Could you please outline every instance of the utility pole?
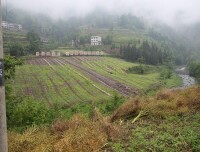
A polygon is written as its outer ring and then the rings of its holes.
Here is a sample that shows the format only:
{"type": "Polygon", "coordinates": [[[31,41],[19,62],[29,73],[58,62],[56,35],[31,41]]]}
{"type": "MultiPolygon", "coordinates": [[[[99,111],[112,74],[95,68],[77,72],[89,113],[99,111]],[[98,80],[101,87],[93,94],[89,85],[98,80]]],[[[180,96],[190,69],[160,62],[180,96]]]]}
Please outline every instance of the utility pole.
{"type": "Polygon", "coordinates": [[[1,4],[1,0],[0,1],[0,152],[8,152],[7,134],[7,129],[6,116],[6,112],[5,95],[5,91],[4,76],[3,59],[3,45],[2,32],[2,28],[1,24],[2,20],[2,13],[1,4]]]}

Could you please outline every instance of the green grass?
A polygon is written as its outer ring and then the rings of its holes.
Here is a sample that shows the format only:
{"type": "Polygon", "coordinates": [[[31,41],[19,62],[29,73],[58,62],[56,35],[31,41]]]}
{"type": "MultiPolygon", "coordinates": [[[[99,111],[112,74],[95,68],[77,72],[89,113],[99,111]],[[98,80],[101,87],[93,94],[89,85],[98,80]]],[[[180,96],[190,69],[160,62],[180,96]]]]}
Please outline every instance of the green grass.
{"type": "MultiPolygon", "coordinates": [[[[154,68],[158,70],[154,70],[152,73],[150,72],[147,74],[140,75],[127,72],[128,68],[135,66],[138,66],[138,64],[125,61],[124,60],[110,57],[102,57],[98,60],[82,61],[82,64],[93,70],[94,70],[101,74],[105,75],[118,81],[126,84],[133,87],[140,89],[146,89],[150,87],[153,84],[159,83],[161,81],[159,77],[161,67],[158,67],[154,68]]],[[[169,88],[173,87],[178,86],[181,84],[180,78],[179,78],[175,75],[173,75],[173,77],[165,80],[166,85],[165,86],[169,88]]]]}
{"type": "Polygon", "coordinates": [[[140,119],[137,123],[131,125],[132,129],[129,129],[130,133],[129,141],[119,143],[117,142],[112,144],[113,149],[117,152],[129,152],[142,151],[140,152],[147,151],[153,151],[158,152],[156,151],[171,152],[176,152],[180,151],[185,152],[191,151],[196,152],[200,150],[200,144],[199,146],[200,138],[199,132],[200,130],[200,124],[198,123],[200,120],[200,115],[198,114],[185,114],[187,115],[179,116],[169,116],[164,119],[157,118],[149,116],[150,117],[140,119]]]}

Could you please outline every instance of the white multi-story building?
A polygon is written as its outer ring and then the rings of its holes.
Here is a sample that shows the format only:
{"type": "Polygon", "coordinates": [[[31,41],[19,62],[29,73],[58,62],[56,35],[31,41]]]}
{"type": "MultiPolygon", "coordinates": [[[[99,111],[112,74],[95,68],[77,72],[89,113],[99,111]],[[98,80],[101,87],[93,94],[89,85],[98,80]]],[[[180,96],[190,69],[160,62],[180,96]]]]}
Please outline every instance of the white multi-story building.
{"type": "Polygon", "coordinates": [[[1,21],[3,22],[1,24],[2,28],[10,30],[17,30],[21,31],[22,29],[22,25],[21,24],[17,24],[9,23],[5,21],[1,21]]]}
{"type": "Polygon", "coordinates": [[[102,43],[102,38],[99,36],[91,36],[91,45],[101,45],[102,43]]]}
{"type": "Polygon", "coordinates": [[[1,25],[3,29],[4,28],[8,28],[8,23],[6,21],[2,21],[1,25]]]}

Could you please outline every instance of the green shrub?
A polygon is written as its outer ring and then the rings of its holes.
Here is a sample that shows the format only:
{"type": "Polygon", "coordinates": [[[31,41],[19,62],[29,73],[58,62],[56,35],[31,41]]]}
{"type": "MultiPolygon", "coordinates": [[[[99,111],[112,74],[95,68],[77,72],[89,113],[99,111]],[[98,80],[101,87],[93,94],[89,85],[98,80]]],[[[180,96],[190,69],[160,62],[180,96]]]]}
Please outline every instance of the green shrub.
{"type": "Polygon", "coordinates": [[[158,72],[159,68],[159,66],[155,67],[157,66],[142,65],[138,65],[140,66],[135,66],[128,68],[128,73],[139,74],[147,74],[151,73],[158,72]]]}
{"type": "Polygon", "coordinates": [[[168,69],[163,69],[160,74],[160,79],[164,80],[165,79],[170,79],[171,78],[173,73],[172,74],[172,70],[168,69]]]}
{"type": "Polygon", "coordinates": [[[99,107],[102,113],[106,114],[110,114],[111,113],[121,105],[125,100],[124,98],[116,94],[113,96],[113,99],[109,101],[104,104],[101,104],[97,107],[99,107]]]}
{"type": "Polygon", "coordinates": [[[131,73],[140,74],[144,74],[145,70],[143,66],[139,65],[141,66],[136,66],[129,68],[128,69],[129,72],[131,73]]]}
{"type": "Polygon", "coordinates": [[[54,110],[47,107],[43,102],[37,101],[31,98],[13,97],[7,101],[7,118],[8,128],[23,127],[25,127],[36,124],[36,125],[47,124],[52,122],[56,116],[56,114],[54,110]]]}
{"type": "Polygon", "coordinates": [[[195,62],[191,62],[188,66],[189,70],[189,74],[194,77],[198,79],[199,81],[200,79],[200,61],[193,61],[195,62]]]}

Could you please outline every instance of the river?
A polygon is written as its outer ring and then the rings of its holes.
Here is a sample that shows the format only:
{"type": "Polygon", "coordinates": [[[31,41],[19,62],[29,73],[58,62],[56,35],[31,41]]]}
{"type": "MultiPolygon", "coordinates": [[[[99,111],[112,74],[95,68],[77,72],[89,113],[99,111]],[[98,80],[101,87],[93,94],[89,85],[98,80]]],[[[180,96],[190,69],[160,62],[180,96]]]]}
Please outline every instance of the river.
{"type": "Polygon", "coordinates": [[[189,72],[187,70],[185,66],[181,66],[183,67],[177,67],[175,71],[176,71],[176,72],[182,79],[182,84],[181,88],[186,88],[195,84],[196,84],[196,81],[194,77],[189,76],[189,72]]]}

